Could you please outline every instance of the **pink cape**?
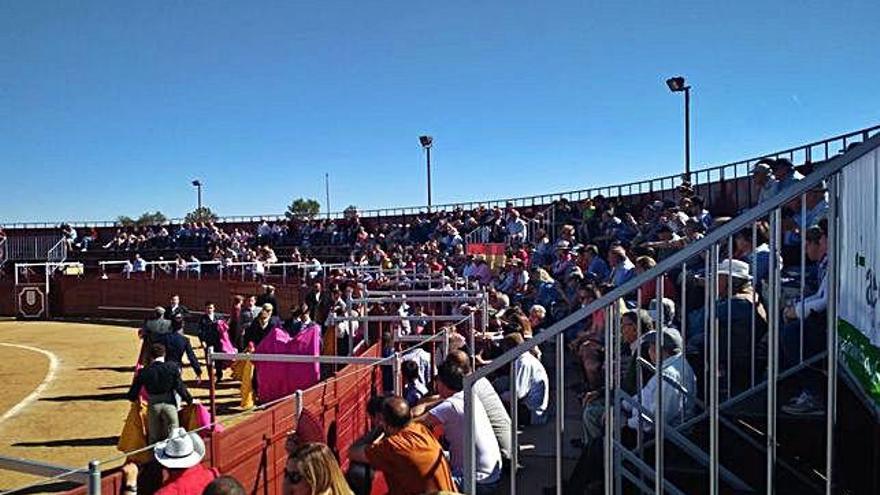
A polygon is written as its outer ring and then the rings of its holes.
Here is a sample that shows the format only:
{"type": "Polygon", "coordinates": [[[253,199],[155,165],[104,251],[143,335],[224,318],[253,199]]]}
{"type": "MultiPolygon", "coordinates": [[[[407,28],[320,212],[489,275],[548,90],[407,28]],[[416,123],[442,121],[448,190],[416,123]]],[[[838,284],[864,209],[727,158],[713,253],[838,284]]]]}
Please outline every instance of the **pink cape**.
{"type": "Polygon", "coordinates": [[[228,323],[224,320],[219,320],[217,324],[217,328],[220,338],[221,352],[233,354],[237,353],[238,351],[231,342],[229,335],[229,330],[228,323]]]}
{"type": "MultiPolygon", "coordinates": [[[[320,364],[314,363],[254,362],[258,386],[258,395],[262,403],[269,402],[273,400],[293,394],[297,390],[304,390],[320,381],[320,364]]],[[[319,325],[312,323],[300,331],[295,337],[291,337],[285,330],[276,327],[267,334],[256,348],[256,354],[278,354],[320,356],[321,330],[319,325]]]]}

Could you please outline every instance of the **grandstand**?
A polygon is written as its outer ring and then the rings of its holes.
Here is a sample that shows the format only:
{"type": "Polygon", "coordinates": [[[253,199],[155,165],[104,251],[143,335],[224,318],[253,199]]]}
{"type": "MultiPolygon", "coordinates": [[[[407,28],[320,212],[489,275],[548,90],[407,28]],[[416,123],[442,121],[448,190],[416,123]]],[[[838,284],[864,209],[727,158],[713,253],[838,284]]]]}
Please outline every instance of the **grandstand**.
{"type": "MultiPolygon", "coordinates": [[[[207,452],[202,463],[239,479],[250,493],[278,493],[284,480],[287,435],[328,444],[344,470],[353,466],[348,449],[371,428],[367,404],[378,393],[402,394],[401,363],[414,346],[426,348],[434,368],[454,349],[465,348],[476,371],[464,377],[463,458],[452,460],[462,494],[485,491],[474,393],[481,378],[489,378],[505,397],[512,424],[505,470],[494,479],[496,493],[749,493],[880,493],[880,412],[877,388],[876,239],[877,224],[877,176],[880,163],[880,125],[736,162],[638,182],[520,198],[330,214],[328,219],[294,222],[277,215],[222,218],[212,224],[188,226],[179,218],[138,232],[106,221],[5,224],[0,246],[0,315],[37,319],[108,318],[143,319],[144,312],[175,294],[194,307],[213,300],[221,313],[233,313],[233,296],[260,293],[271,283],[281,314],[304,303],[321,309],[323,352],[311,357],[208,350],[208,361],[269,362],[276,366],[321,363],[320,380],[233,415],[218,412],[213,375],[210,380],[211,424],[202,427],[207,452]],[[543,410],[531,403],[534,384],[517,373],[536,356],[546,371],[543,410]],[[776,168],[781,185],[765,198],[755,177],[766,163],[776,168]],[[486,276],[479,267],[481,258],[497,264],[486,276]],[[547,314],[531,321],[531,306],[540,305],[547,314]],[[335,314],[331,308],[340,299],[351,313],[335,314]],[[61,224],[76,228],[79,235],[64,234],[61,224]],[[657,325],[661,338],[643,325],[657,325]]],[[[0,468],[46,476],[24,492],[61,479],[74,484],[69,493],[120,493],[125,482],[119,459],[75,467],[0,456],[0,468]]],[[[155,469],[143,468],[139,482],[141,493],[150,493],[159,483],[155,469]]],[[[377,477],[373,493],[384,493],[377,477]]]]}

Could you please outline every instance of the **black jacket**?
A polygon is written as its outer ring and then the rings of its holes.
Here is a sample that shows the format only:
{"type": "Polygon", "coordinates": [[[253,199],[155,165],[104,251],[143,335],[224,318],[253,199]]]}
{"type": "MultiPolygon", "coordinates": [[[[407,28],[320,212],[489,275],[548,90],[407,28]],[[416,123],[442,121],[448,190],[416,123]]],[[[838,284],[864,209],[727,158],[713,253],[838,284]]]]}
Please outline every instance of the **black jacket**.
{"type": "Polygon", "coordinates": [[[184,325],[184,320],[189,312],[188,308],[182,305],[178,305],[177,307],[172,310],[171,306],[165,306],[165,318],[172,322],[172,328],[175,330],[180,330],[184,325]]]}
{"type": "Polygon", "coordinates": [[[165,399],[157,401],[171,403],[171,392],[176,392],[185,403],[191,404],[193,399],[181,378],[180,369],[175,363],[154,361],[140,371],[135,378],[128,393],[128,400],[137,402],[141,386],[145,387],[151,400],[156,396],[169,396],[165,399]]]}
{"type": "Polygon", "coordinates": [[[196,375],[202,375],[201,367],[188,338],[180,334],[175,332],[152,338],[154,343],[160,343],[164,345],[166,349],[166,362],[177,364],[179,368],[183,368],[182,358],[185,353],[196,375]]]}
{"type": "Polygon", "coordinates": [[[251,324],[245,332],[245,336],[244,340],[245,346],[251,342],[256,347],[271,330],[277,327],[283,327],[282,321],[276,317],[271,317],[265,328],[261,327],[258,319],[254,319],[251,324]]]}

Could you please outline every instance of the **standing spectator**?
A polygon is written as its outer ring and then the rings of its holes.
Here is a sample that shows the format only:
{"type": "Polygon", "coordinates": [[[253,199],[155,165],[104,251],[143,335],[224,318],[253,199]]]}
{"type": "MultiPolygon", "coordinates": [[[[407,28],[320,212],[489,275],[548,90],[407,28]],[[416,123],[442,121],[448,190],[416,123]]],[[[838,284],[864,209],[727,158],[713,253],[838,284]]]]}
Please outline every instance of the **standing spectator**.
{"type": "Polygon", "coordinates": [[[284,472],[284,478],[282,490],[283,495],[353,495],[333,453],[324,443],[306,443],[294,449],[288,458],[284,472]]]}
{"type": "Polygon", "coordinates": [[[383,472],[391,495],[416,495],[441,491],[455,491],[450,468],[439,443],[423,423],[411,421],[411,411],[406,401],[399,397],[389,397],[382,402],[380,423],[384,434],[370,445],[353,446],[349,453],[349,459],[368,464],[383,472]]]}

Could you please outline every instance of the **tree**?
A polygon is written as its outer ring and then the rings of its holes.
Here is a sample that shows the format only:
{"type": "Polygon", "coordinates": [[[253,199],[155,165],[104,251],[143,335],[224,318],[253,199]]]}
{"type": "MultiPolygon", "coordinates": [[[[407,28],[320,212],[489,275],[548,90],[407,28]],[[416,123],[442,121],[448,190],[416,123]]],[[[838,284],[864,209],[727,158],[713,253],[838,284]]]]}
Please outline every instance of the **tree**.
{"type": "Polygon", "coordinates": [[[165,215],[159,211],[153,213],[147,212],[144,213],[137,219],[136,224],[139,226],[147,226],[160,225],[166,223],[167,219],[165,215]]]}
{"type": "Polygon", "coordinates": [[[198,222],[211,222],[216,221],[219,217],[209,208],[205,206],[197,208],[193,211],[188,213],[185,218],[185,222],[189,223],[198,222]]]}
{"type": "Polygon", "coordinates": [[[135,220],[128,216],[124,215],[119,215],[116,220],[116,223],[124,227],[129,227],[135,225],[135,220]]]}
{"type": "Polygon", "coordinates": [[[306,219],[312,219],[317,216],[320,210],[320,205],[316,200],[312,199],[298,198],[289,205],[286,213],[285,214],[288,219],[297,219],[301,220],[306,219]]]}

